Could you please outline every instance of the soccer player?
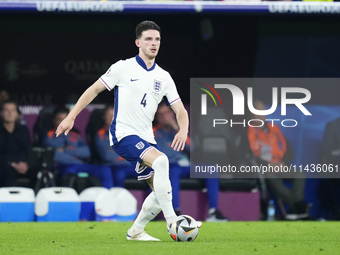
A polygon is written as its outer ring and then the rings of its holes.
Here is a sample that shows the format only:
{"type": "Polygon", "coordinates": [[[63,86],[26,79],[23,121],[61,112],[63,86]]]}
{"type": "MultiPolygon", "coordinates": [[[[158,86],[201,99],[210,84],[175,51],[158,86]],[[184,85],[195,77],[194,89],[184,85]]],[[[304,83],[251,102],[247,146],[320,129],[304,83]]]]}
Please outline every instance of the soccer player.
{"type": "MultiPolygon", "coordinates": [[[[169,178],[169,162],[166,155],[160,152],[153,135],[152,122],[159,103],[164,99],[176,114],[179,130],[175,136],[171,146],[175,151],[183,150],[187,139],[189,122],[187,113],[180,99],[174,82],[169,74],[154,62],[160,47],[160,27],[152,21],[144,21],[136,26],[136,38],[135,43],[139,50],[139,54],[135,57],[119,61],[112,65],[106,73],[83,93],[73,109],[55,131],[57,136],[63,133],[67,134],[72,128],[76,117],[98,94],[106,89],[110,91],[114,89],[115,103],[114,117],[110,129],[110,144],[116,153],[134,165],[138,176],[138,180],[146,180],[153,191],[144,201],[142,208],[133,225],[127,232],[127,240],[152,241],[159,241],[159,239],[153,238],[144,231],[144,226],[162,210],[168,226],[175,221],[177,217],[172,206],[172,190],[169,178]]],[[[198,223],[199,228],[202,223],[198,223]]]]}

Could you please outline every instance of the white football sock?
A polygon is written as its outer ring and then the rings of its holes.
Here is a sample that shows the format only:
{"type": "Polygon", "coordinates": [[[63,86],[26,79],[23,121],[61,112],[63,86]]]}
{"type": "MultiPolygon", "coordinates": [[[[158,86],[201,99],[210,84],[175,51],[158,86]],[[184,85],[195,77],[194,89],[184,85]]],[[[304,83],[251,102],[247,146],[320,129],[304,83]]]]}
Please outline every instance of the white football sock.
{"type": "Polygon", "coordinates": [[[158,215],[161,210],[161,208],[158,201],[155,193],[151,192],[145,200],[144,200],[141,211],[139,213],[132,227],[128,230],[128,235],[133,236],[143,231],[146,224],[158,215]]]}
{"type": "Polygon", "coordinates": [[[155,172],[154,174],[153,185],[157,198],[166,220],[168,225],[174,221],[177,217],[174,211],[172,204],[172,189],[171,184],[169,178],[169,163],[168,159],[165,155],[161,155],[154,160],[152,167],[155,172]]]}

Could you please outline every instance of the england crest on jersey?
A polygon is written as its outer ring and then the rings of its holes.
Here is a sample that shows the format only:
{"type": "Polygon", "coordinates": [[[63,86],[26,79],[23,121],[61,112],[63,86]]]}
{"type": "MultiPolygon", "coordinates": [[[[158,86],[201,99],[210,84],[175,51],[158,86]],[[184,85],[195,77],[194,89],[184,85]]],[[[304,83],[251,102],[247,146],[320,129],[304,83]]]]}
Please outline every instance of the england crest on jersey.
{"type": "Polygon", "coordinates": [[[161,91],[162,87],[162,82],[157,80],[154,80],[154,84],[153,87],[155,92],[157,92],[161,91]]]}
{"type": "Polygon", "coordinates": [[[135,145],[137,149],[141,150],[142,149],[143,149],[145,145],[144,144],[141,140],[140,142],[139,142],[135,145]]]}

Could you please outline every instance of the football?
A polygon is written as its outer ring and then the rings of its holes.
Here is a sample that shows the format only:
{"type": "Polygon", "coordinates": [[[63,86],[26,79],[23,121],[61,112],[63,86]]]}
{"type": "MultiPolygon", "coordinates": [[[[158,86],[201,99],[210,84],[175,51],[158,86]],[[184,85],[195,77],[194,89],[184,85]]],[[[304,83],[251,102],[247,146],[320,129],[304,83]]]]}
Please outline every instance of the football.
{"type": "Polygon", "coordinates": [[[198,234],[199,230],[196,220],[191,217],[192,216],[185,215],[181,215],[177,217],[177,218],[174,222],[170,224],[169,229],[169,233],[171,237],[174,241],[181,242],[191,242],[195,240],[198,234]]]}

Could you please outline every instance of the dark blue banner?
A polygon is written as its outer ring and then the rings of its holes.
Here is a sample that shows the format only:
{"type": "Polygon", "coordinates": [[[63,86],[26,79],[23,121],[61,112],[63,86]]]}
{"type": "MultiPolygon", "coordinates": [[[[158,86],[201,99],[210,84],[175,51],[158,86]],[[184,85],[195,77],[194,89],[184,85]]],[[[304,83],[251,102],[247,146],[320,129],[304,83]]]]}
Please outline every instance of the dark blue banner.
{"type": "Polygon", "coordinates": [[[104,2],[98,1],[29,1],[19,2],[0,1],[0,11],[14,11],[49,12],[102,12],[145,13],[174,12],[209,13],[213,12],[258,13],[291,13],[314,14],[340,14],[340,3],[328,2],[242,2],[171,2],[158,2],[126,1],[108,1],[104,2]]]}

